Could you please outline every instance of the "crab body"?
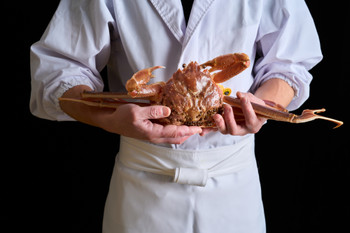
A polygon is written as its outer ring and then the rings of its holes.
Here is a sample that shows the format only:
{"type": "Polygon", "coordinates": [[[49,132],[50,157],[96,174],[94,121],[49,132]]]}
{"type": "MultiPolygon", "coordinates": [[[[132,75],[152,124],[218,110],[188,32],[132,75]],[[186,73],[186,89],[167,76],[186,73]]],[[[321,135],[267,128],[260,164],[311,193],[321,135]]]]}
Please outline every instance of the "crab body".
{"type": "Polygon", "coordinates": [[[171,110],[171,114],[168,118],[160,119],[159,122],[165,124],[184,125],[210,127],[215,125],[212,116],[220,112],[223,104],[223,90],[216,84],[225,81],[246,69],[250,63],[249,58],[246,54],[240,53],[229,54],[218,57],[201,65],[196,62],[191,62],[187,65],[183,65],[183,69],[178,69],[166,83],[160,82],[148,85],[148,83],[152,77],[153,70],[164,67],[160,66],[153,67],[139,71],[127,82],[126,87],[130,95],[135,98],[140,97],[148,97],[152,104],[168,106],[171,110]],[[221,70],[220,72],[214,73],[211,72],[221,70]],[[211,69],[205,69],[209,65],[211,69]]]}
{"type": "Polygon", "coordinates": [[[202,70],[200,66],[195,62],[190,62],[184,69],[180,69],[175,72],[172,77],[162,88],[159,99],[154,102],[155,104],[168,106],[171,110],[171,115],[167,118],[162,119],[159,121],[166,124],[183,125],[190,125],[210,127],[214,125],[212,116],[220,111],[223,103],[223,94],[221,89],[214,81],[211,74],[208,70],[202,70]]]}

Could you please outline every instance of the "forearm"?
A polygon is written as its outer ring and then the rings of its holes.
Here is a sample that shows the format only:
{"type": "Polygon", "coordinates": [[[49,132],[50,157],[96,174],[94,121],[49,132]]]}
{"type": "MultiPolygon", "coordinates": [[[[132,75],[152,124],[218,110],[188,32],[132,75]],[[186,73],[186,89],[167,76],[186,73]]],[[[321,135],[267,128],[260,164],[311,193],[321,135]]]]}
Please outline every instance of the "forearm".
{"type": "Polygon", "coordinates": [[[274,78],[267,81],[260,86],[254,94],[257,97],[263,100],[269,100],[281,105],[286,108],[292,100],[294,96],[294,91],[293,89],[288,83],[281,79],[275,78],[274,78]]]}
{"type": "MultiPolygon", "coordinates": [[[[113,109],[99,108],[89,106],[81,103],[69,101],[60,101],[60,106],[63,111],[73,118],[81,122],[94,126],[99,127],[103,127],[103,123],[106,116],[111,114],[114,110],[113,109]]],[[[81,98],[81,93],[85,91],[92,91],[90,87],[83,85],[79,85],[71,88],[65,92],[62,96],[64,98],[72,98],[77,99],[81,98]]]]}
{"type": "MultiPolygon", "coordinates": [[[[168,117],[170,113],[170,109],[162,106],[151,106],[143,107],[133,104],[126,104],[121,106],[116,109],[93,107],[80,103],[69,101],[60,101],[60,105],[62,110],[75,119],[81,122],[101,128],[109,132],[118,134],[129,137],[150,141],[154,143],[160,143],[181,144],[192,135],[203,132],[200,127],[192,126],[191,127],[170,125],[165,126],[153,123],[149,120],[168,117]]],[[[82,92],[92,90],[87,86],[82,85],[71,88],[62,95],[63,98],[72,98],[79,99],[82,92]]]]}

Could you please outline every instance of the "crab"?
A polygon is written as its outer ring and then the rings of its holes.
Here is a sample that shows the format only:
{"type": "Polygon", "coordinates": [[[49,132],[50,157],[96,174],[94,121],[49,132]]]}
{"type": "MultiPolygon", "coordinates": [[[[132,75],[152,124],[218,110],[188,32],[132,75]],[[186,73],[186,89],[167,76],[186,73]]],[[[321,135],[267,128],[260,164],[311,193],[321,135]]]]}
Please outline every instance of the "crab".
{"type": "MultiPolygon", "coordinates": [[[[228,104],[232,106],[236,120],[239,121],[245,121],[242,113],[240,99],[227,95],[232,91],[224,88],[220,84],[242,72],[250,65],[249,57],[243,53],[236,53],[219,56],[202,64],[195,62],[184,64],[182,69],[178,69],[167,82],[159,82],[148,84],[150,79],[154,77],[152,72],[158,69],[166,67],[160,66],[156,66],[144,69],[137,72],[126,82],[126,86],[127,93],[105,92],[84,92],[80,99],[60,98],[59,101],[73,101],[83,103],[91,106],[111,108],[117,108],[121,105],[131,102],[142,106],[153,105],[164,105],[170,108],[171,112],[170,116],[166,118],[158,119],[156,123],[165,124],[182,125],[206,127],[216,127],[213,118],[214,114],[222,114],[223,104],[228,104]],[[147,100],[146,102],[132,101],[132,99],[140,99],[147,100]]],[[[316,114],[325,111],[325,109],[309,110],[304,110],[301,115],[296,115],[288,112],[285,108],[271,101],[264,100],[265,105],[251,103],[256,114],[267,119],[295,123],[299,123],[308,122],[317,119],[327,120],[337,124],[334,128],[340,127],[343,122],[316,114]]]]}

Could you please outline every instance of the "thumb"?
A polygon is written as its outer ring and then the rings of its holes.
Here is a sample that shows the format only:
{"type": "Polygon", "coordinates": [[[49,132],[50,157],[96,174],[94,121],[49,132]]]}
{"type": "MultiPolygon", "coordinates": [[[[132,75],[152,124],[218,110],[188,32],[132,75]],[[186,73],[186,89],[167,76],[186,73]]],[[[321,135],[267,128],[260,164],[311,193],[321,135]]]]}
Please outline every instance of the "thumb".
{"type": "Polygon", "coordinates": [[[143,107],[142,114],[145,118],[146,119],[157,119],[167,117],[169,116],[171,112],[170,108],[163,106],[150,106],[148,107],[143,107]]]}

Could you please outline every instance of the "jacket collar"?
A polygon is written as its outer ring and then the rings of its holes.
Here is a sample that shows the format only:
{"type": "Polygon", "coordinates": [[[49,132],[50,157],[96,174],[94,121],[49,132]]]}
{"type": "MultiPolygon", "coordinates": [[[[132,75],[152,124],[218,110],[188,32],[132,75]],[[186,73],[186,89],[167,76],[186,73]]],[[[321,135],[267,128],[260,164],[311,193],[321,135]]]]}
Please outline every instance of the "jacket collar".
{"type": "Polygon", "coordinates": [[[150,0],[154,7],[157,11],[166,25],[177,40],[185,47],[193,34],[204,15],[206,14],[210,6],[214,0],[194,0],[190,16],[188,23],[187,28],[186,27],[184,15],[182,6],[180,0],[150,0]]]}
{"type": "Polygon", "coordinates": [[[190,15],[183,43],[183,47],[185,47],[188,43],[190,39],[191,38],[200,22],[208,11],[211,5],[214,1],[215,0],[194,0],[194,1],[190,15]]]}

